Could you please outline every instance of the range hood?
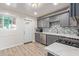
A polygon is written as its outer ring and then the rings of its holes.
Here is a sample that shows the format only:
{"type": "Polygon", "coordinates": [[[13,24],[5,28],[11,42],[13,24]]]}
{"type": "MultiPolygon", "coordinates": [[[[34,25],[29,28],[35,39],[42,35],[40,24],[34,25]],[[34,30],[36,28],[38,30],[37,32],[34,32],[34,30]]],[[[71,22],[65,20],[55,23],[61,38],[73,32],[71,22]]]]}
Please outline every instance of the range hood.
{"type": "Polygon", "coordinates": [[[70,6],[70,17],[74,20],[76,20],[78,28],[79,26],[79,3],[71,3],[70,6]]]}

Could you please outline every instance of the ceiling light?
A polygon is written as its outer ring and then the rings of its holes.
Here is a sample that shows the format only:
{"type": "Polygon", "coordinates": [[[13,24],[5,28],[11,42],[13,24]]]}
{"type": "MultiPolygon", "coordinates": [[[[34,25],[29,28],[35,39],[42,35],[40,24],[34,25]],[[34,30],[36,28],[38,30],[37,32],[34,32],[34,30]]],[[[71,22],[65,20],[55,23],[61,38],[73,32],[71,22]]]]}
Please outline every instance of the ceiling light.
{"type": "Polygon", "coordinates": [[[34,12],[34,15],[37,15],[37,12],[34,12]]]}
{"type": "Polygon", "coordinates": [[[38,8],[40,5],[40,3],[29,3],[30,6],[34,8],[38,8]]]}
{"type": "Polygon", "coordinates": [[[53,5],[57,5],[59,3],[53,3],[53,5]]]}
{"type": "Polygon", "coordinates": [[[32,3],[32,7],[36,8],[40,6],[40,3],[32,3]]]}
{"type": "Polygon", "coordinates": [[[10,4],[11,3],[7,3],[5,4],[9,6],[10,4]]]}

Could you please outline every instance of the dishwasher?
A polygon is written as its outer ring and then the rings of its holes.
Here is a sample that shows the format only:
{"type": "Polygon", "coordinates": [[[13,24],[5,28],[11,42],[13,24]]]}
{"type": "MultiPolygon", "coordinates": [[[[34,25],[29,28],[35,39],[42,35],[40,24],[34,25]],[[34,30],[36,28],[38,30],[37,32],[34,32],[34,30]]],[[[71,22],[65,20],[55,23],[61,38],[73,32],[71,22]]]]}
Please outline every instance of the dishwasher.
{"type": "Polygon", "coordinates": [[[46,34],[40,34],[40,37],[41,41],[40,42],[45,45],[46,45],[46,34]]]}

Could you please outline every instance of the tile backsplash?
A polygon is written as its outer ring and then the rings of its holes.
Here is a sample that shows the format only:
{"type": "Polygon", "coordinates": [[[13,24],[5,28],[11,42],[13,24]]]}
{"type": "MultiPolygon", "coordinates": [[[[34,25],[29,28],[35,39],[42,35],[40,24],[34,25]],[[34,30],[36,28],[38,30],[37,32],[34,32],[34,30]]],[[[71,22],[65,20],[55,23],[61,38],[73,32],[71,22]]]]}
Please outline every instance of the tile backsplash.
{"type": "Polygon", "coordinates": [[[53,25],[49,28],[43,28],[43,32],[47,32],[54,33],[64,34],[77,35],[78,33],[77,29],[76,29],[72,27],[62,27],[60,26],[60,22],[56,22],[51,24],[53,25]]]}

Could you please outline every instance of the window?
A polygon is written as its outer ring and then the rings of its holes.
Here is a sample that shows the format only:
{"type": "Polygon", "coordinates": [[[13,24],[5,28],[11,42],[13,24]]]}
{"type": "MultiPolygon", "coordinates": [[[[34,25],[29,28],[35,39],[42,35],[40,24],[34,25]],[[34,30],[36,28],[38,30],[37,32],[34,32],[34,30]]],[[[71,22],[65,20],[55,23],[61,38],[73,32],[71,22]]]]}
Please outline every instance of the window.
{"type": "Polygon", "coordinates": [[[16,19],[14,17],[6,15],[0,15],[0,29],[16,29],[16,19]]]}

